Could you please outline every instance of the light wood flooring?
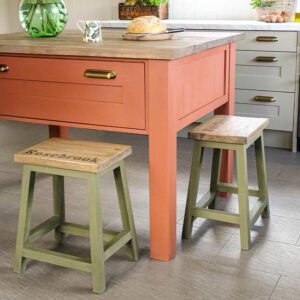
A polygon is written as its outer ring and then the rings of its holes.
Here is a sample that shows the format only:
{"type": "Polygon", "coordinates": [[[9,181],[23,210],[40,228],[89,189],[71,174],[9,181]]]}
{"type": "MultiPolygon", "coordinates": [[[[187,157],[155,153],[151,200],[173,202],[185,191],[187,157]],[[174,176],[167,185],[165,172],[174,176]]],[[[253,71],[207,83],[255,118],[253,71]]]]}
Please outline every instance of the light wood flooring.
{"type": "MultiPolygon", "coordinates": [[[[29,263],[28,269],[23,275],[17,275],[12,272],[21,182],[22,167],[13,162],[13,153],[47,138],[47,128],[44,126],[5,122],[1,122],[0,129],[0,299],[43,300],[57,299],[61,300],[74,299],[167,300],[196,299],[213,300],[224,299],[239,300],[258,299],[285,300],[300,299],[300,155],[284,150],[266,148],[267,156],[271,210],[271,220],[258,220],[252,233],[253,247],[249,252],[240,251],[238,227],[205,220],[196,220],[192,241],[180,241],[192,150],[192,142],[182,138],[178,138],[178,167],[177,258],[167,264],[149,260],[149,226],[148,165],[147,138],[142,136],[81,130],[71,130],[71,137],[85,139],[129,144],[133,146],[133,154],[127,161],[127,170],[140,248],[141,258],[137,263],[129,262],[122,251],[106,263],[107,292],[102,295],[92,295],[91,290],[91,278],[89,274],[36,262],[29,263]]],[[[66,185],[68,220],[87,224],[87,212],[86,189],[83,182],[67,178],[66,185]]],[[[38,176],[35,196],[33,224],[37,224],[51,215],[52,209],[51,195],[52,191],[51,178],[47,176],[38,176]]],[[[116,194],[112,176],[106,176],[102,182],[102,195],[104,210],[104,223],[107,228],[116,229],[120,227],[116,194]]],[[[88,255],[88,240],[68,236],[66,245],[60,250],[70,253],[88,255]]],[[[204,169],[199,192],[204,193],[208,187],[211,153],[208,151],[205,157],[204,169]]],[[[218,200],[219,208],[235,211],[237,207],[236,198],[218,200]]],[[[249,152],[249,173],[251,184],[255,184],[255,167],[253,151],[249,152]]],[[[48,234],[40,243],[45,247],[54,247],[53,234],[48,234]]]]}

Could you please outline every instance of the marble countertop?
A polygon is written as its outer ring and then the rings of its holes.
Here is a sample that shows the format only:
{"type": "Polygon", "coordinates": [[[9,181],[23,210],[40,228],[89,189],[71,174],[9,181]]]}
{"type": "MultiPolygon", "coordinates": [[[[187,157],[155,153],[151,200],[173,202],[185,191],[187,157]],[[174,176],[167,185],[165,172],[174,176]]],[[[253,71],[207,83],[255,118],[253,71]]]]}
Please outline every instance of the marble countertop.
{"type": "Polygon", "coordinates": [[[176,34],[172,40],[139,42],[123,40],[122,35],[126,30],[121,30],[105,29],[103,32],[103,42],[99,43],[86,43],[82,41],[82,35],[77,31],[66,31],[57,37],[51,38],[31,38],[28,34],[24,33],[6,34],[0,35],[0,53],[9,54],[29,54],[42,55],[96,57],[115,58],[150,59],[163,60],[172,60],[201,52],[216,47],[236,42],[244,38],[244,33],[216,32],[184,32],[176,34]]]}
{"type": "MultiPolygon", "coordinates": [[[[186,29],[195,30],[199,29],[206,30],[239,30],[252,31],[250,30],[259,31],[270,31],[300,31],[300,23],[293,22],[281,23],[268,23],[256,21],[240,20],[235,21],[227,20],[166,20],[164,21],[170,28],[183,27],[186,29]]],[[[129,21],[117,20],[109,20],[107,21],[101,21],[103,27],[114,28],[126,28],[129,21]]]]}

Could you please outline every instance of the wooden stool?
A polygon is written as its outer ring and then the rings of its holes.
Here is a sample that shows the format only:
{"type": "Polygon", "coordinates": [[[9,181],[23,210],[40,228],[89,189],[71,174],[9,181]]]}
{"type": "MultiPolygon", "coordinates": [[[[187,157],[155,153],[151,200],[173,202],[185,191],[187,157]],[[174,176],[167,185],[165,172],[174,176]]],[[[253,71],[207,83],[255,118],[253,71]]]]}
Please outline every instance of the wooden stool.
{"type": "Polygon", "coordinates": [[[13,271],[20,273],[26,269],[26,259],[32,259],[92,273],[93,281],[93,292],[100,293],[105,292],[105,273],[104,262],[125,245],[127,245],[129,260],[138,261],[138,247],[124,164],[124,158],[130,155],[132,151],[130,146],[91,142],[87,142],[54,138],[15,154],[15,161],[24,164],[21,200],[17,238],[15,266],[13,271]],[[64,176],[85,179],[88,185],[88,195],[89,227],[65,222],[64,186],[64,176]],[[102,225],[100,194],[100,176],[113,170],[117,189],[123,227],[122,232],[104,231],[102,225]],[[54,216],[50,218],[30,231],[35,177],[36,172],[53,175],[54,216]],[[89,259],[34,247],[32,243],[54,229],[57,244],[63,243],[65,234],[89,237],[91,255],[89,259]]]}
{"type": "Polygon", "coordinates": [[[192,130],[188,137],[195,140],[194,151],[186,207],[182,237],[188,240],[191,236],[193,221],[199,217],[240,225],[241,248],[244,250],[249,250],[251,246],[250,235],[250,230],[257,220],[260,215],[265,218],[269,218],[269,208],[265,154],[264,150],[263,131],[269,123],[268,119],[260,118],[249,118],[230,116],[224,116],[218,115],[192,130]],[[221,159],[221,150],[235,150],[237,161],[237,187],[230,184],[219,182],[221,159]],[[214,148],[211,177],[210,190],[197,204],[197,196],[199,184],[201,166],[203,158],[204,148],[214,148]],[[218,192],[232,193],[238,194],[239,208],[239,214],[230,213],[214,209],[216,197],[218,192]],[[255,143],[256,162],[258,182],[258,189],[248,189],[248,183],[247,160],[247,150],[252,143],[255,143]],[[257,203],[249,212],[249,196],[258,197],[257,203]]]}

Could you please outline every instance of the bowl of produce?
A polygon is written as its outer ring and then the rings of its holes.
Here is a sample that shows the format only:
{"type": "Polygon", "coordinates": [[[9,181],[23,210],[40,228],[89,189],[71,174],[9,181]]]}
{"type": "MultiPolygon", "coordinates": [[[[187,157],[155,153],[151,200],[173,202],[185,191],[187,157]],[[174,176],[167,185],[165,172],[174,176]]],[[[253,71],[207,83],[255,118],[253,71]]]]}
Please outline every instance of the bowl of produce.
{"type": "Polygon", "coordinates": [[[291,21],[294,15],[296,6],[296,0],[251,0],[250,4],[255,10],[256,8],[257,16],[258,20],[270,23],[282,23],[286,22],[291,21]]]}

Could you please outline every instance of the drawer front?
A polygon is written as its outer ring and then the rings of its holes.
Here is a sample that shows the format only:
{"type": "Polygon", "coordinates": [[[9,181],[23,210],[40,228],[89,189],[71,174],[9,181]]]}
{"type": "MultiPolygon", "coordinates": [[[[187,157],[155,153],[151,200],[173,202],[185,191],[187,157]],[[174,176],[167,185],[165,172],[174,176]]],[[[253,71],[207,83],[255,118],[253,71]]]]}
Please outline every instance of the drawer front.
{"type": "Polygon", "coordinates": [[[104,126],[119,127],[137,129],[145,129],[146,125],[145,114],[145,68],[144,63],[118,62],[83,60],[67,60],[40,58],[17,58],[0,56],[0,64],[6,64],[10,67],[8,72],[0,73],[0,114],[10,116],[76,123],[104,126]],[[86,70],[112,70],[117,74],[115,79],[91,78],[84,75],[86,70]],[[134,80],[128,78],[127,73],[134,74],[134,80]]]}
{"type": "MultiPolygon", "coordinates": [[[[244,90],[236,89],[236,114],[241,116],[256,117],[264,117],[270,119],[270,123],[268,129],[286,131],[293,131],[294,107],[294,93],[287,93],[271,92],[248,90],[244,90]],[[269,102],[257,101],[253,100],[258,96],[263,97],[267,97],[265,100],[272,99],[268,97],[274,97],[274,102],[269,102]]],[[[261,101],[265,98],[260,98],[261,101]]]]}
{"type": "Polygon", "coordinates": [[[245,33],[245,39],[237,43],[237,50],[241,50],[270,51],[274,51],[281,52],[279,51],[292,52],[297,52],[297,32],[289,32],[267,31],[250,31],[245,33]]]}
{"type": "Polygon", "coordinates": [[[249,89],[273,91],[290,92],[295,92],[296,68],[296,53],[272,52],[270,55],[270,52],[244,51],[237,51],[236,87],[242,89],[249,89]],[[256,61],[257,56],[264,59],[268,57],[276,58],[277,61],[271,62],[256,61]]]}

